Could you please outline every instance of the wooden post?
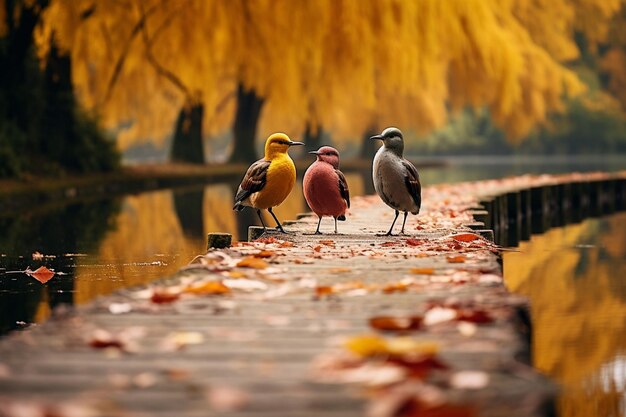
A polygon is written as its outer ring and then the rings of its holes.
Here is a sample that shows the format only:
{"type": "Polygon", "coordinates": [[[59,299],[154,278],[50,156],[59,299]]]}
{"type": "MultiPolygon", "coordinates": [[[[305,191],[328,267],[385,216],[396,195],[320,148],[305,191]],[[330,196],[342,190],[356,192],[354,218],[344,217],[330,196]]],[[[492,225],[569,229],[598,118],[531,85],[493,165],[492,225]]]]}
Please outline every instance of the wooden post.
{"type": "Polygon", "coordinates": [[[225,248],[231,246],[232,239],[232,235],[228,233],[209,233],[207,239],[207,249],[215,248],[218,249],[225,248]]]}
{"type": "Polygon", "coordinates": [[[264,227],[258,226],[250,226],[248,229],[248,241],[253,241],[261,237],[265,231],[264,227]]]}

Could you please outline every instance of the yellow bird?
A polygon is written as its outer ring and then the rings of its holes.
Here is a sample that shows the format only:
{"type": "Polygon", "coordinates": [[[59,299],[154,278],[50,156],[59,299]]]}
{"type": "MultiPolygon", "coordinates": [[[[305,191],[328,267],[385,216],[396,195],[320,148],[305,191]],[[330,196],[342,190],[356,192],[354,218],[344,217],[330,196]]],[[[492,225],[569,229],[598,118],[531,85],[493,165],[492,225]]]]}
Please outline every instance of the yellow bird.
{"type": "Polygon", "coordinates": [[[261,215],[261,209],[267,209],[274,219],[277,225],[277,229],[284,233],[284,229],[271,209],[282,203],[290,193],[296,181],[296,171],[294,163],[287,152],[291,146],[304,145],[304,143],[291,141],[285,133],[274,133],[267,138],[265,145],[264,158],[253,163],[248,169],[239,187],[235,197],[235,203],[233,210],[240,211],[247,206],[255,209],[265,230],[266,226],[261,215]]]}

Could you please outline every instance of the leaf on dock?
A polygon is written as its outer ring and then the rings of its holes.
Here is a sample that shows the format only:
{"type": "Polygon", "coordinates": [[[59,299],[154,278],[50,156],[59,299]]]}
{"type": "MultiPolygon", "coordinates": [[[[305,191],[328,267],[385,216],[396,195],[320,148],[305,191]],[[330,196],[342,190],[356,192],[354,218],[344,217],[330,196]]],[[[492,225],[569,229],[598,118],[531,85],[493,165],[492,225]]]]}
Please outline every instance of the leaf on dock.
{"type": "Polygon", "coordinates": [[[260,269],[264,269],[268,267],[268,263],[261,259],[253,257],[255,256],[252,256],[244,258],[235,265],[238,267],[247,268],[260,269]]]}

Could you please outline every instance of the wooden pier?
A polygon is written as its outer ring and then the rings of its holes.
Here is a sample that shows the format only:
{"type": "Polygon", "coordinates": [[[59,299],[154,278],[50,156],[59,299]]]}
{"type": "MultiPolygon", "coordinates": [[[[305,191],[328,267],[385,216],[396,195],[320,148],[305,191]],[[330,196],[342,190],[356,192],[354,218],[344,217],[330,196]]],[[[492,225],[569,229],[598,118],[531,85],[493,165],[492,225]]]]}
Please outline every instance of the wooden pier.
{"type": "Polygon", "coordinates": [[[318,219],[306,215],[285,225],[290,235],[267,233],[260,240],[209,251],[172,277],[166,277],[148,286],[121,291],[79,308],[56,311],[51,321],[0,339],[0,416],[235,416],[278,417],[320,416],[552,416],[557,387],[530,367],[530,342],[531,328],[526,299],[508,293],[502,280],[498,245],[510,246],[548,228],[625,208],[626,175],[593,174],[556,177],[527,177],[425,188],[421,215],[409,217],[406,236],[377,236],[388,228],[394,213],[373,196],[355,199],[348,220],[339,224],[340,235],[331,234],[331,222],[321,224],[324,235],[312,235],[318,219]]]}

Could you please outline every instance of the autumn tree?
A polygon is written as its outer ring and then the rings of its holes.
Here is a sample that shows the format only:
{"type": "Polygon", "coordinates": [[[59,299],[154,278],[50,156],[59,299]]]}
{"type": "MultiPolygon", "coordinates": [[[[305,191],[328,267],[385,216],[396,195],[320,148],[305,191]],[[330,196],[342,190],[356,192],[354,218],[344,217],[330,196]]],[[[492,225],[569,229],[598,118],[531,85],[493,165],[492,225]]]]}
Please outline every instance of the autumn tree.
{"type": "MultiPolygon", "coordinates": [[[[53,32],[46,40],[45,51],[38,60],[34,53],[36,33],[50,4],[50,0],[0,0],[0,176],[16,176],[30,172],[42,174],[58,174],[64,171],[77,172],[104,171],[113,169],[117,166],[118,156],[113,144],[102,135],[92,117],[83,112],[76,103],[71,74],[71,57],[57,47],[57,42],[53,32]]],[[[81,20],[88,19],[86,14],[81,20]]]]}
{"type": "Polygon", "coordinates": [[[180,109],[201,106],[203,113],[178,120],[179,131],[203,121],[204,135],[232,129],[231,162],[250,161],[257,157],[256,137],[280,130],[297,137],[322,125],[335,139],[359,139],[365,130],[378,130],[390,124],[422,133],[444,124],[449,113],[468,107],[488,109],[494,122],[506,132],[509,140],[519,141],[535,126],[545,122],[552,112],[564,110],[563,98],[581,93],[586,87],[574,72],[565,65],[580,54],[574,35],[583,32],[592,44],[600,43],[607,35],[611,18],[619,9],[622,0],[465,0],[404,2],[395,0],[366,0],[272,1],[130,0],[95,6],[88,21],[78,24],[81,13],[94,6],[87,0],[51,0],[38,44],[43,49],[52,33],[58,34],[59,44],[72,54],[73,80],[86,106],[98,112],[109,127],[117,129],[121,148],[141,140],[161,141],[171,133],[180,109]]]}

